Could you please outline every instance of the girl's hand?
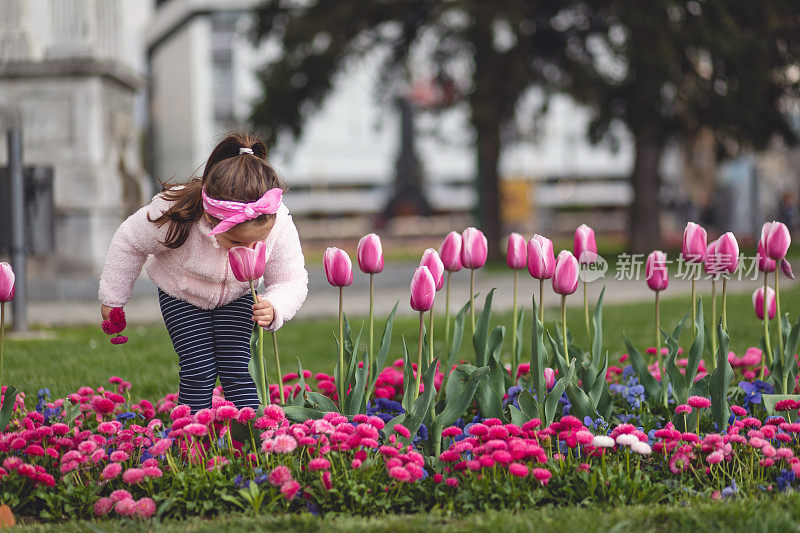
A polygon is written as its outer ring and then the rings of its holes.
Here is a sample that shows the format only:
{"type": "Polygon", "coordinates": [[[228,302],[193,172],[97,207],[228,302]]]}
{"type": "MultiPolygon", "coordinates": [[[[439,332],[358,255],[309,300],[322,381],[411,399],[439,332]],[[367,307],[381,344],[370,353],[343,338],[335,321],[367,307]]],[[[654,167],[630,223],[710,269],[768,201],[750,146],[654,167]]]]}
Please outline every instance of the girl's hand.
{"type": "Polygon", "coordinates": [[[101,305],[101,313],[103,320],[110,320],[110,316],[111,310],[114,308],[105,305],[101,305]]]}
{"type": "Polygon", "coordinates": [[[260,327],[268,327],[272,322],[274,318],[274,309],[269,301],[261,299],[260,295],[256,294],[257,302],[252,306],[253,310],[253,314],[252,319],[257,322],[260,327]]]}

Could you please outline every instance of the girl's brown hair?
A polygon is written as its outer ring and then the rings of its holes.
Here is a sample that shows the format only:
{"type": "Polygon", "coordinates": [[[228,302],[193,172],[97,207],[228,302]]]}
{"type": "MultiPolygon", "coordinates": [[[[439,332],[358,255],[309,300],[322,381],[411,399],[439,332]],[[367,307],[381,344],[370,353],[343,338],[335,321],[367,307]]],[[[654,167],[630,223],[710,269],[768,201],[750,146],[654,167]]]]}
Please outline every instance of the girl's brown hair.
{"type": "MultiPolygon", "coordinates": [[[[161,226],[169,224],[163,244],[170,248],[177,248],[184,244],[194,223],[203,216],[204,210],[201,192],[204,187],[209,197],[221,200],[229,200],[241,202],[250,202],[260,199],[269,189],[277,187],[283,188],[276,172],[267,161],[267,148],[261,139],[251,134],[233,133],[224,138],[213,150],[207,161],[201,178],[193,178],[184,184],[169,185],[162,183],[163,190],[162,197],[173,204],[156,219],[148,217],[149,221],[161,226]],[[240,148],[250,148],[254,154],[244,153],[240,155],[240,148]]],[[[261,215],[252,221],[270,224],[274,223],[275,215],[261,215]]]]}

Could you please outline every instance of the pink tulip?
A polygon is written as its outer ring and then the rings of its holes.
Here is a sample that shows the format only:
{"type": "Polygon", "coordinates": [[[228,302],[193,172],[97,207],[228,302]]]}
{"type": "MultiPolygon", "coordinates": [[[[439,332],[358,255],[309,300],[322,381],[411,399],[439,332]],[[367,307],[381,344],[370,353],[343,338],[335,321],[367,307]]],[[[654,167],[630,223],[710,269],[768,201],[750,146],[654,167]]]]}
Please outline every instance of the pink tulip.
{"type": "Polygon", "coordinates": [[[759,271],[763,272],[768,273],[774,272],[776,268],[776,262],[768,257],[764,249],[763,239],[758,243],[757,254],[757,263],[759,271]]]}
{"type": "Polygon", "coordinates": [[[526,242],[523,236],[517,233],[511,233],[509,237],[507,251],[507,264],[511,269],[518,270],[526,268],[527,264],[527,257],[526,242]]]}
{"type": "Polygon", "coordinates": [[[379,236],[373,232],[362,237],[359,242],[357,248],[357,258],[359,266],[362,272],[369,274],[376,274],[382,272],[384,265],[384,260],[381,241],[379,236]]]}
{"type": "Polygon", "coordinates": [[[238,246],[229,249],[228,253],[228,257],[231,269],[236,279],[242,282],[256,280],[260,278],[264,275],[266,264],[266,244],[262,241],[258,241],[253,248],[238,246]]]}
{"type": "Polygon", "coordinates": [[[462,237],[458,232],[452,231],[446,236],[439,249],[439,254],[444,266],[445,270],[452,272],[460,271],[462,267],[461,260],[462,237]]]}
{"type": "Polygon", "coordinates": [[[553,291],[562,295],[567,295],[572,294],[576,291],[579,277],[579,265],[577,260],[573,254],[567,250],[563,250],[559,254],[556,261],[553,278],[553,291]]]}
{"type": "Polygon", "coordinates": [[[410,305],[415,311],[426,312],[432,308],[436,289],[436,284],[433,276],[427,266],[422,265],[416,269],[411,282],[411,290],[410,305]]]}
{"type": "Polygon", "coordinates": [[[716,251],[720,267],[724,273],[732,274],[737,268],[739,261],[739,249],[737,240],[732,232],[727,232],[718,239],[718,243],[716,251]]]}
{"type": "Polygon", "coordinates": [[[668,285],[668,273],[666,263],[666,255],[661,250],[655,250],[648,255],[645,267],[646,280],[650,289],[657,292],[665,290],[668,285]]]}
{"type": "Polygon", "coordinates": [[[332,286],[339,287],[346,287],[351,285],[353,280],[352,264],[348,254],[339,248],[329,247],[324,253],[323,259],[324,267],[328,281],[332,286]]]}
{"type": "Polygon", "coordinates": [[[544,376],[547,389],[552,389],[555,384],[555,373],[553,369],[547,366],[544,370],[544,376]]]}
{"type": "Polygon", "coordinates": [[[432,248],[427,248],[424,253],[421,260],[419,266],[426,266],[434,278],[436,291],[440,290],[443,286],[444,282],[444,265],[437,251],[432,248]]]}
{"type": "Polygon", "coordinates": [[[555,259],[552,240],[537,234],[528,242],[527,248],[528,256],[527,264],[530,275],[534,278],[539,279],[548,279],[552,277],[555,269],[555,259]]]}
{"type": "Polygon", "coordinates": [[[597,259],[597,247],[594,230],[584,223],[575,230],[574,243],[574,248],[573,252],[575,257],[579,260],[580,264],[589,264],[594,263],[597,259]]]}
{"type": "Polygon", "coordinates": [[[15,290],[15,275],[9,263],[5,262],[0,262],[0,302],[9,302],[14,298],[15,290]]]}
{"type": "MultiPolygon", "coordinates": [[[[760,321],[764,319],[764,288],[760,286],[753,294],[752,299],[756,315],[760,321]]],[[[775,292],[771,287],[767,287],[767,307],[768,315],[770,320],[774,319],[776,312],[776,305],[775,292]]]]}
{"type": "Polygon", "coordinates": [[[463,267],[474,270],[483,267],[487,259],[488,251],[488,243],[487,239],[481,231],[473,227],[469,227],[462,234],[461,262],[463,267]]]}
{"type": "Polygon", "coordinates": [[[704,228],[693,222],[688,222],[684,232],[682,248],[682,254],[684,261],[691,263],[701,263],[705,260],[707,251],[707,234],[704,228]]]}
{"type": "Polygon", "coordinates": [[[760,243],[763,243],[766,254],[771,260],[780,261],[785,257],[791,242],[791,237],[788,229],[786,225],[780,222],[768,222],[763,225],[760,243]]]}

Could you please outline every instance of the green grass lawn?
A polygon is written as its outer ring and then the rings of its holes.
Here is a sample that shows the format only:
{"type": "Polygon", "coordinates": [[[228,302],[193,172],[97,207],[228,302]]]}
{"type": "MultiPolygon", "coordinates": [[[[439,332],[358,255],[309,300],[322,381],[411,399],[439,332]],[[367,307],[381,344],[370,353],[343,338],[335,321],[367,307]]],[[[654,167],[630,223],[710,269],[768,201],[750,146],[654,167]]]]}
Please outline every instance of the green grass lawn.
{"type": "MultiPolygon", "coordinates": [[[[177,358],[163,325],[139,326],[134,324],[128,327],[129,343],[118,346],[111,345],[99,327],[55,328],[48,340],[7,340],[3,382],[13,384],[28,394],[28,404],[32,406],[39,388],[48,387],[54,397],[61,397],[84,385],[96,386],[106,384],[110,376],[117,375],[133,383],[133,397],[155,399],[177,390],[177,358]]],[[[331,373],[337,357],[334,333],[337,329],[336,319],[290,322],[279,332],[282,371],[296,371],[298,357],[306,369],[331,373]]],[[[654,315],[652,303],[604,306],[604,326],[605,346],[612,355],[625,352],[622,334],[626,333],[640,350],[654,344],[654,315]]],[[[731,349],[738,353],[757,344],[761,336],[761,323],[754,316],[750,295],[736,295],[728,298],[728,324],[731,335],[731,349]]],[[[395,323],[392,347],[388,361],[401,357],[401,337],[405,337],[410,349],[415,350],[417,335],[417,321],[413,318],[399,318],[395,323]]],[[[687,296],[664,299],[662,303],[662,328],[671,329],[690,308],[687,296]]],[[[582,307],[568,309],[568,325],[579,345],[585,345],[586,339],[582,307]]],[[[798,289],[783,292],[782,309],[793,321],[799,312],[798,289]]],[[[530,303],[527,304],[523,361],[529,356],[530,330],[530,303]]],[[[510,348],[510,312],[494,316],[494,323],[507,325],[506,353],[510,348]]],[[[443,351],[444,317],[438,317],[436,326],[438,354],[443,351]]],[[[547,328],[552,330],[558,309],[547,309],[545,315],[547,328]]],[[[687,326],[681,339],[682,345],[686,350],[691,342],[690,330],[687,326]]],[[[266,343],[267,360],[273,377],[271,343],[266,343]]],[[[469,357],[470,346],[466,340],[462,349],[464,357],[469,357]]],[[[381,320],[376,326],[376,344],[383,329],[381,320]]],[[[710,300],[706,298],[705,316],[710,321],[710,300]]],[[[577,293],[568,300],[578,305],[582,299],[577,293]]],[[[353,319],[355,330],[364,319],[353,319]]]]}
{"type": "Polygon", "coordinates": [[[756,532],[769,531],[798,531],[800,522],[800,496],[794,495],[776,496],[769,499],[707,502],[684,505],[656,505],[607,508],[545,507],[516,513],[492,511],[461,516],[450,516],[434,512],[408,516],[382,516],[367,518],[346,516],[316,517],[309,514],[297,515],[249,517],[237,514],[223,516],[208,520],[195,518],[161,523],[139,522],[127,520],[79,521],[51,524],[35,524],[14,528],[9,531],[75,533],[84,531],[105,532],[143,532],[148,531],[171,532],[184,531],[199,532],[292,531],[339,531],[348,532],[391,531],[395,533],[419,531],[459,532],[464,531],[506,532],[527,531],[562,533],[575,532],[586,533],[595,531],[610,532],[635,531],[639,533],[679,531],[697,533],[701,532],[736,531],[756,532]]]}

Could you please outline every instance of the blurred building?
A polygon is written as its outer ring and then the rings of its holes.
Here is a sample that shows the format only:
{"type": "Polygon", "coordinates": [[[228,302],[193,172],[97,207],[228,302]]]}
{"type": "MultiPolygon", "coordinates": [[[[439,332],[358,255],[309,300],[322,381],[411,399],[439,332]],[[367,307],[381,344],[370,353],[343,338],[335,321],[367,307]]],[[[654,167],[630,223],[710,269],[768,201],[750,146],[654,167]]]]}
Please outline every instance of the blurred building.
{"type": "MultiPolygon", "coordinates": [[[[1,0],[0,5],[0,105],[19,112],[22,121],[24,165],[51,168],[53,175],[53,202],[52,225],[54,248],[47,256],[33,258],[29,263],[32,277],[42,276],[57,284],[31,286],[33,297],[43,290],[51,297],[69,295],[72,288],[70,277],[97,279],[111,237],[120,221],[150,194],[150,184],[142,169],[139,145],[141,132],[137,127],[136,110],[137,94],[144,86],[144,80],[131,57],[136,53],[133,23],[141,17],[148,2],[132,3],[128,0],[1,0]]],[[[6,138],[4,134],[0,143],[0,167],[6,164],[6,138]]]]}

